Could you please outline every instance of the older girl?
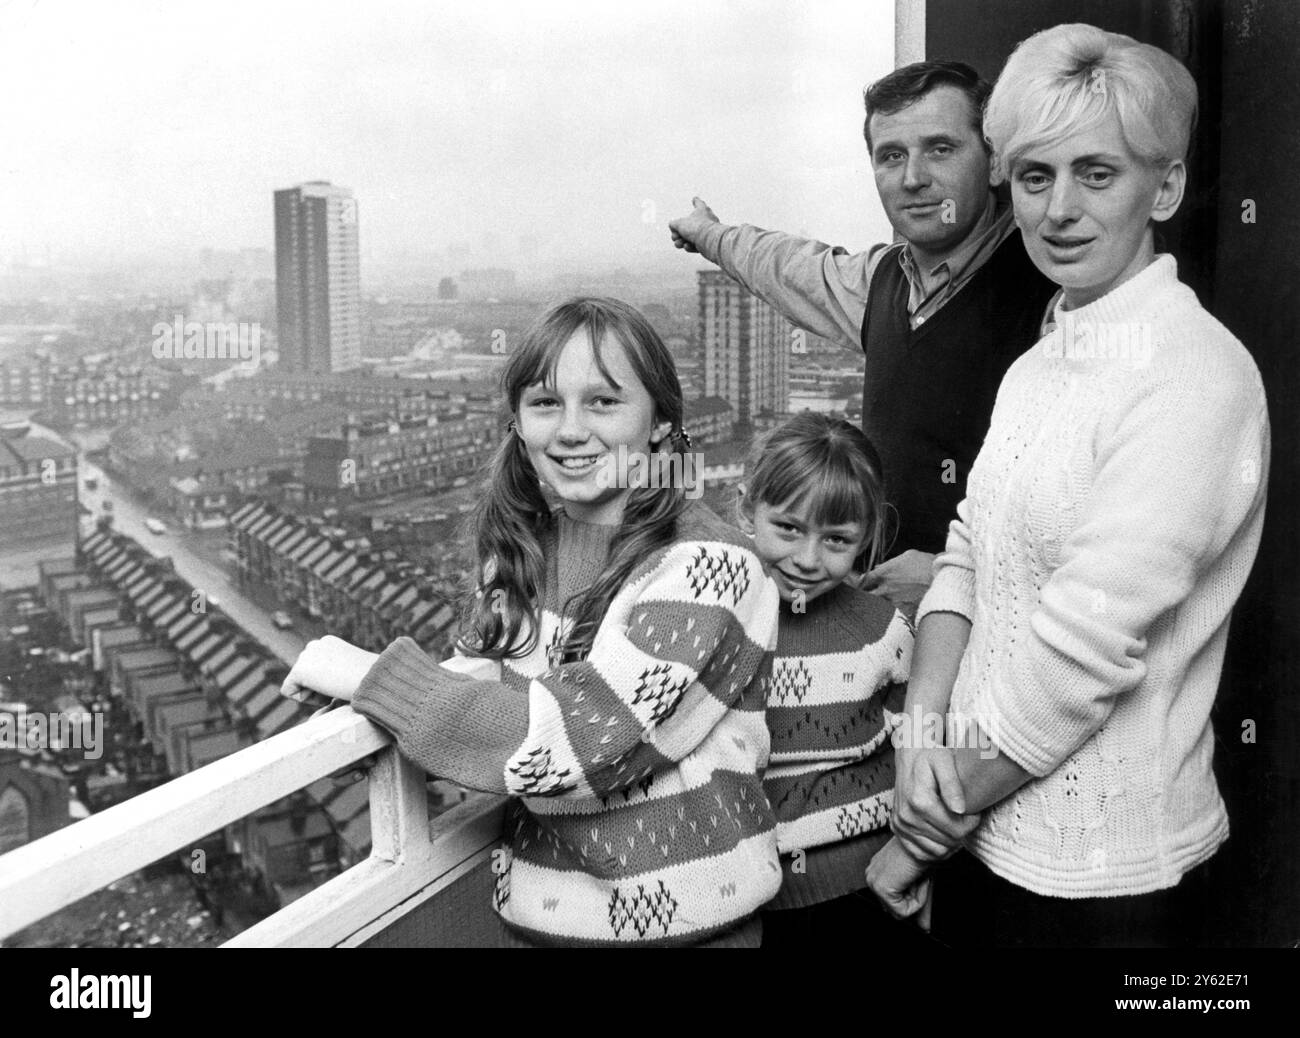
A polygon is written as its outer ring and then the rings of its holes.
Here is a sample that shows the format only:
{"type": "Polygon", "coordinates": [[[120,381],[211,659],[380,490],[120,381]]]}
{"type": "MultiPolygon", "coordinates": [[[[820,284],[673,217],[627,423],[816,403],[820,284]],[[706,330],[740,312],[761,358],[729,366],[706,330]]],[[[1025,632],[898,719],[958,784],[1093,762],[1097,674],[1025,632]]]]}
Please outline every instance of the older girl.
{"type": "Polygon", "coordinates": [[[395,734],[400,750],[427,770],[472,788],[514,797],[507,819],[508,851],[496,885],[495,906],[516,944],[681,945],[708,941],[756,945],[760,929],[753,914],[779,887],[774,821],[757,775],[769,752],[762,697],[754,686],[775,637],[778,594],[746,540],[666,478],[632,480],[617,468],[628,459],[665,467],[688,445],[681,428],[683,398],[671,355],[640,313],[616,300],[583,298],[554,307],[532,328],[506,365],[502,388],[512,414],[473,525],[480,591],[468,608],[461,645],[466,654],[501,661],[500,680],[477,680],[440,666],[404,637],[376,657],[332,638],[308,646],[285,683],[288,692],[304,687],[342,698],[395,734]],[[560,506],[553,510],[541,490],[548,483],[560,506]]]}

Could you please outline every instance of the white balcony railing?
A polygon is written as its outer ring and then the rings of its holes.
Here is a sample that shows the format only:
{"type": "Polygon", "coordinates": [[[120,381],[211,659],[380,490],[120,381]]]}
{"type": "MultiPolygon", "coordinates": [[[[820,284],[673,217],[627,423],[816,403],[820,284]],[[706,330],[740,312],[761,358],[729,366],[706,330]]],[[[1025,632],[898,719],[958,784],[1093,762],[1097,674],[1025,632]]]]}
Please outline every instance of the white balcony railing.
{"type": "Polygon", "coordinates": [[[49,914],[324,777],[378,753],[369,788],[372,849],[369,857],[226,943],[226,947],[354,946],[362,943],[487,861],[500,835],[502,799],[479,793],[429,824],[425,773],[401,757],[389,735],[347,706],[325,714],[26,845],[0,857],[0,939],[21,930],[49,914]]]}

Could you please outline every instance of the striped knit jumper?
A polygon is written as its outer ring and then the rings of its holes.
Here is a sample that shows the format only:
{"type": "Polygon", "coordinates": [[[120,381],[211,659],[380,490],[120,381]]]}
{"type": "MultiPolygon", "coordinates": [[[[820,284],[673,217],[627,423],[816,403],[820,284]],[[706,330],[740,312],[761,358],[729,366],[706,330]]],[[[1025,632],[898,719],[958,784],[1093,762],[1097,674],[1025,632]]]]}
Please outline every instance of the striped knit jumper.
{"type": "Polygon", "coordinates": [[[884,599],[842,583],[797,611],[782,605],[776,653],[766,691],[768,728],[771,739],[771,761],[763,785],[777,817],[778,842],[784,876],[781,892],[768,909],[796,908],[827,901],[865,886],[865,869],[873,854],[889,838],[888,821],[893,799],[894,756],[886,710],[901,711],[910,666],[913,637],[908,621],[884,599]]]}
{"type": "Polygon", "coordinates": [[[507,812],[507,849],[493,898],[503,920],[531,944],[691,945],[745,921],[777,892],[780,882],[774,819],[758,778],[769,748],[759,681],[771,665],[780,595],[744,538],[696,501],[679,518],[677,539],[645,558],[611,602],[586,660],[550,667],[547,652],[559,642],[559,607],[600,575],[615,528],[575,522],[561,512],[543,542],[548,569],[538,646],[526,657],[504,661],[501,681],[474,680],[439,666],[406,637],[387,647],[355,693],[354,708],[395,733],[400,751],[431,772],[475,789],[518,797],[507,812]]]}

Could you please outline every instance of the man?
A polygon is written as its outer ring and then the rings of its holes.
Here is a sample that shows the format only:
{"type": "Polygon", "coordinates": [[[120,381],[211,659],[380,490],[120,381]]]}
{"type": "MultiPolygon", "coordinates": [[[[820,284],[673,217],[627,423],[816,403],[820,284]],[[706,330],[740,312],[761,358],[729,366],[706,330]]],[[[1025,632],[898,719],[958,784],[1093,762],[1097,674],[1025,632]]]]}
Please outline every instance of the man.
{"type": "Polygon", "coordinates": [[[898,530],[887,561],[872,571],[867,585],[911,614],[930,583],[933,558],[943,547],[949,523],[965,493],[967,475],[984,439],[1000,379],[1015,358],[1038,339],[1055,287],[1028,261],[1008,203],[998,201],[990,185],[990,158],[981,131],[982,108],[990,88],[970,66],[953,62],[920,62],[893,71],[866,90],[864,133],[882,206],[902,243],[876,245],[862,254],[750,225],[724,226],[702,200],[695,199],[693,213],[669,223],[675,246],[703,255],[799,326],[836,342],[861,345],[865,356],[863,428],[881,453],[890,502],[898,511],[898,530]]]}

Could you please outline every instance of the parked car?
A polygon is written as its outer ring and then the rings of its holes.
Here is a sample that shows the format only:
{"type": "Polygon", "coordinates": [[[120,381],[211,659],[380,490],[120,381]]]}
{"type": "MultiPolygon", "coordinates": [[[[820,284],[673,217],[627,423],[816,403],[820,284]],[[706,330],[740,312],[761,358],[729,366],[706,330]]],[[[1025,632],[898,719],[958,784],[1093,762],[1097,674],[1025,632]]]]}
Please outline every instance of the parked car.
{"type": "Polygon", "coordinates": [[[165,534],[167,531],[167,527],[160,519],[149,517],[144,520],[144,524],[149,531],[157,535],[165,534]]]}
{"type": "Polygon", "coordinates": [[[275,626],[279,629],[291,629],[294,624],[292,617],[286,612],[282,610],[278,610],[273,613],[272,620],[275,626]]]}

